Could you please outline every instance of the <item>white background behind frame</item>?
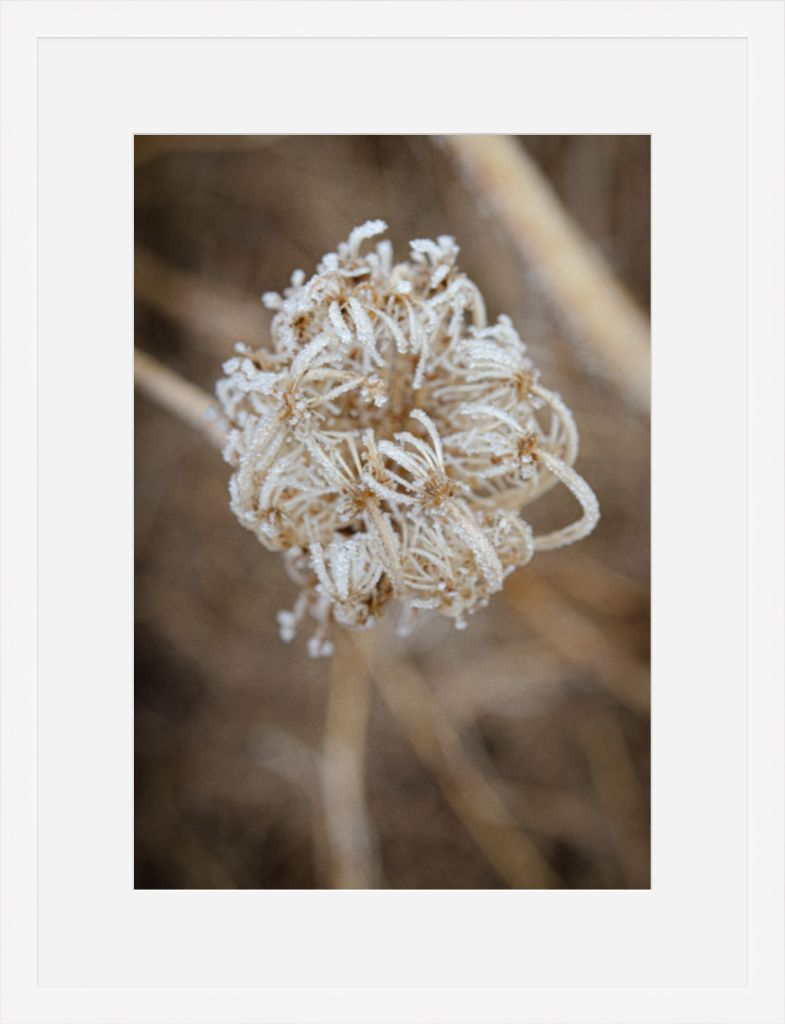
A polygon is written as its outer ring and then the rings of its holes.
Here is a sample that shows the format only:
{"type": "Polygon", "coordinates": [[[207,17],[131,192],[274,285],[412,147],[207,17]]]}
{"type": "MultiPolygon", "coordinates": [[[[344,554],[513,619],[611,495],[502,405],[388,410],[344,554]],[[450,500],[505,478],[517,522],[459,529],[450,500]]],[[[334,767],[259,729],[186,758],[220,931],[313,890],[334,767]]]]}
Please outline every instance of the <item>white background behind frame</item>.
{"type": "MultiPolygon", "coordinates": [[[[702,621],[694,621],[691,585],[713,577],[727,527],[717,518],[698,535],[684,523],[714,512],[707,497],[714,480],[744,462],[744,430],[730,427],[699,463],[684,450],[685,440],[723,418],[730,394],[743,413],[743,395],[737,395],[745,329],[745,227],[746,57],[744,40],[346,40],[209,40],[46,40],[39,42],[39,337],[39,402],[58,416],[39,426],[40,507],[58,512],[40,519],[39,749],[58,750],[65,723],[89,709],[89,737],[39,768],[39,978],[47,984],[85,983],[96,975],[112,985],[184,983],[193,971],[203,985],[297,985],[306,962],[311,986],[349,985],[359,976],[369,985],[559,985],[567,967],[573,985],[637,984],[742,983],[746,980],[745,747],[744,552],[741,546],[724,551],[722,572],[735,583],[730,592],[714,587],[701,601],[702,621]],[[678,414],[662,417],[656,442],[668,461],[653,470],[680,499],[655,509],[653,562],[668,600],[654,603],[655,738],[653,892],[319,892],[187,893],[127,891],[132,753],[127,717],[133,662],[129,572],[133,522],[122,520],[123,545],[114,516],[96,522],[79,503],[63,505],[60,495],[101,489],[100,501],[127,509],[132,433],[126,402],[128,347],[117,340],[127,331],[128,272],[116,268],[130,254],[127,125],[136,122],[145,135],[177,122],[181,95],[192,92],[201,118],[226,119],[226,97],[203,68],[224,67],[232,94],[249,97],[230,118],[234,131],[249,125],[257,94],[270,95],[290,68],[308,67],[321,89],[316,101],[312,81],[289,87],[292,128],[343,122],[341,99],[384,67],[404,66],[403,47],[411,67],[494,69],[492,96],[552,94],[539,119],[580,134],[613,104],[613,121],[653,131],[656,187],[690,196],[690,223],[671,218],[659,243],[673,265],[675,247],[684,247],[684,265],[670,267],[664,288],[678,288],[694,258],[695,238],[721,234],[726,241],[707,258],[705,292],[692,329],[684,309],[676,319],[657,311],[655,386],[678,365],[669,397],[678,414]],[[88,385],[105,374],[112,383],[80,404],[62,386],[72,372],[77,345],[88,385]],[[601,65],[612,73],[579,104],[563,86],[565,63],[580,81],[601,65]],[[66,614],[89,547],[101,554],[91,572],[92,593],[66,614]],[[706,409],[696,417],[692,393],[715,354],[706,409]],[[76,439],[60,426],[67,416],[97,453],[75,465],[76,439]],[[124,958],[105,938],[121,922],[134,956],[124,958]],[[145,68],[128,101],[118,97],[115,83],[132,79],[138,66],[145,68]],[[658,103],[664,60],[673,88],[667,104],[658,103]],[[65,269],[80,233],[84,244],[72,273],[65,269]],[[675,110],[692,103],[692,117],[675,128],[675,110]],[[69,111],[91,110],[91,117],[74,126],[69,111]],[[623,102],[613,99],[620,80],[631,83],[623,102]],[[69,797],[76,791],[88,796],[81,814],[69,797]],[[596,920],[603,915],[608,938],[597,942],[596,920]],[[93,205],[96,223],[84,231],[84,210],[93,205]],[[702,736],[708,705],[713,705],[712,732],[702,736]],[[91,888],[102,895],[88,909],[82,895],[91,888]],[[89,605],[90,644],[79,626],[89,605]],[[233,952],[224,962],[208,935],[233,952]],[[96,422],[107,425],[106,437],[94,441],[96,422]],[[467,940],[467,921],[485,949],[467,940]],[[63,549],[62,534],[82,540],[63,549]],[[730,820],[719,846],[715,831],[730,820]],[[737,643],[715,642],[737,631],[737,643]],[[64,662],[72,683],[60,683],[64,662]],[[335,942],[336,914],[344,939],[335,942]],[[718,914],[716,891],[726,892],[718,914]]],[[[451,86],[457,94],[454,126],[481,124],[488,101],[469,76],[451,86]]],[[[418,132],[434,122],[426,104],[417,102],[424,85],[413,75],[392,123],[399,130],[416,119],[418,132]]],[[[745,517],[741,488],[724,497],[725,515],[740,523],[745,517]]],[[[500,112],[509,126],[515,123],[515,108],[500,112]]]]}
{"type": "Polygon", "coordinates": [[[14,1021],[562,1021],[781,1021],[782,1017],[782,812],[781,581],[765,571],[781,556],[782,490],[770,475],[782,442],[782,325],[782,4],[716,4],[252,4],[24,4],[3,7],[3,145],[3,225],[3,492],[3,640],[3,1020],[14,1021]],[[383,132],[653,133],[654,455],[654,867],[652,892],[514,893],[131,892],[131,230],[132,132],[383,132]],[[467,43],[478,78],[452,77],[443,91],[411,74],[411,51],[450,46],[436,39],[362,44],[309,41],[310,74],[298,90],[264,40],[64,40],[62,36],[296,36],[305,24],[309,35],[564,35],[727,35],[729,39],[497,40],[514,57],[500,62],[491,42],[467,43]],[[40,615],[40,876],[35,873],[35,548],[36,138],[39,146],[40,615]],[[745,641],[744,346],[747,329],[750,391],[749,680],[749,875],[745,869],[745,641]],[[313,103],[334,77],[365,58],[385,104],[338,114],[313,103]],[[745,329],[745,74],[749,66],[749,319],[745,329]],[[118,518],[86,515],[77,498],[98,493],[118,518]],[[716,710],[698,760],[692,741],[709,701],[716,710]],[[719,863],[708,863],[700,842],[716,847],[718,827],[724,837],[719,863]],[[378,59],[378,47],[395,50],[392,75],[378,59]],[[336,60],[342,45],[353,51],[353,65],[336,60]],[[674,828],[696,837],[689,853],[674,828]],[[716,669],[706,678],[689,670],[698,664],[716,669]],[[510,73],[506,105],[496,90],[510,73]],[[85,622],[101,631],[84,642],[85,622]]]}

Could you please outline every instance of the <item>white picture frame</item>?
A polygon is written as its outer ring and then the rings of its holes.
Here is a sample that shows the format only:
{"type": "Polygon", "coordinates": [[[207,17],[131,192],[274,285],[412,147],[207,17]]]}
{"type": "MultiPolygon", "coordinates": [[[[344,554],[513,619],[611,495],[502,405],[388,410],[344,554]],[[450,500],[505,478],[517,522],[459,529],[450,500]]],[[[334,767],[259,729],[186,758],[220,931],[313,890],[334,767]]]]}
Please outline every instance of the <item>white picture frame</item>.
{"type": "Polygon", "coordinates": [[[785,1019],[783,883],[783,329],[784,325],[783,2],[438,2],[19,2],[2,4],[2,631],[2,1020],[8,1024],[133,1021],[382,1024],[488,1022],[777,1024],[785,1019]],[[132,181],[133,133],[310,133],[651,133],[653,157],[653,871],[651,891],[515,892],[134,891],[132,873],[132,181]],[[322,101],[364,81],[351,106],[322,101]]]}

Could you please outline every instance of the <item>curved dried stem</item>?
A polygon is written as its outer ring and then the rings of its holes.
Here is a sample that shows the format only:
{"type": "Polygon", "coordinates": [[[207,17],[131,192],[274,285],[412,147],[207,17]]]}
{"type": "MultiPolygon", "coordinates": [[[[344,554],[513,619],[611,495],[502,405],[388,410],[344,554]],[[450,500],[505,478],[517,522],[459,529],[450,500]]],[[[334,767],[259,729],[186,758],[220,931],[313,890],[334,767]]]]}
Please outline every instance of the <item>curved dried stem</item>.
{"type": "Polygon", "coordinates": [[[588,535],[595,527],[599,518],[599,504],[594,493],[586,483],[569,465],[547,452],[541,450],[539,458],[552,474],[564,484],[580,504],[582,512],[581,518],[568,526],[544,535],[534,536],[534,546],[536,551],[552,550],[575,542],[588,535]]]}
{"type": "Polygon", "coordinates": [[[650,350],[648,321],[607,265],[566,211],[549,183],[519,141],[512,137],[493,135],[463,135],[442,137],[475,191],[488,200],[527,260],[534,265],[550,289],[557,304],[586,339],[631,400],[645,411],[650,407],[650,350]]]}

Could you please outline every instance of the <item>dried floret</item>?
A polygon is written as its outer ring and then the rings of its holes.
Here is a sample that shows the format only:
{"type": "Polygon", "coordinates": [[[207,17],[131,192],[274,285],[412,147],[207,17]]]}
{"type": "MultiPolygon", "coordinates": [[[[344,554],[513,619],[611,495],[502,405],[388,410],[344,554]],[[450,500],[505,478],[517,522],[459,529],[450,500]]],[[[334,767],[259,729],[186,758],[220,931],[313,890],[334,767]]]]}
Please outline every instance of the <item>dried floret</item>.
{"type": "Polygon", "coordinates": [[[226,363],[216,392],[231,429],[224,455],[234,470],[230,484],[231,506],[239,520],[270,550],[283,551],[288,572],[302,589],[292,611],[278,613],[282,640],[290,642],[307,616],[317,621],[307,647],[314,657],[332,653],[331,625],[359,628],[370,626],[393,600],[402,605],[401,630],[424,609],[450,616],[458,629],[503,586],[504,577],[540,551],[584,538],[595,527],[600,511],[592,490],[572,467],[579,450],[574,418],[558,395],[544,388],[513,323],[505,315],[488,325],[480,289],[457,267],[458,247],[450,236],[412,241],[409,259],[395,265],[388,240],[363,253],[363,245],[387,229],[376,219],[354,229],[337,251],[324,256],[312,278],[297,270],[284,294],[266,293],[262,301],[274,312],[269,346],[253,351],[243,343],[226,363]],[[582,508],[581,519],[567,527],[535,538],[520,511],[559,481],[572,491],[582,508]]]}

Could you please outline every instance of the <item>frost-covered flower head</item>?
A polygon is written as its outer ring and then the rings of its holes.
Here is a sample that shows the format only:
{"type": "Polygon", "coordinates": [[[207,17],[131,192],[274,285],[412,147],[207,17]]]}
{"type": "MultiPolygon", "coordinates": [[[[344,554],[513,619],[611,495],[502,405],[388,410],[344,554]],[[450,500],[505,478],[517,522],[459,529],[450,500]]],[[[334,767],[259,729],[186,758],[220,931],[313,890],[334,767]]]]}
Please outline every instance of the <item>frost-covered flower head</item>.
{"type": "Polygon", "coordinates": [[[241,342],[217,386],[218,397],[232,428],[224,455],[234,470],[230,484],[231,508],[267,549],[283,552],[290,575],[302,588],[293,611],[278,613],[282,639],[290,641],[307,614],[317,621],[308,649],[314,656],[331,654],[330,624],[356,628],[371,625],[393,599],[403,605],[402,628],[423,608],[451,617],[458,628],[499,589],[508,573],[528,562],[535,551],[558,547],[586,537],[599,519],[599,507],[593,492],[571,467],[578,453],[578,436],[571,413],[557,395],[544,388],[511,321],[505,315],[489,326],[479,288],[457,266],[458,247],[450,236],[412,241],[409,260],[394,264],[390,241],[365,244],[386,230],[384,222],[371,221],[353,230],[335,253],[326,254],[309,280],[299,269],[282,295],[267,293],[262,299],[274,312],[269,346],[254,350],[241,342]],[[520,511],[559,481],[572,491],[582,508],[582,518],[567,528],[535,537],[520,511]]]}

